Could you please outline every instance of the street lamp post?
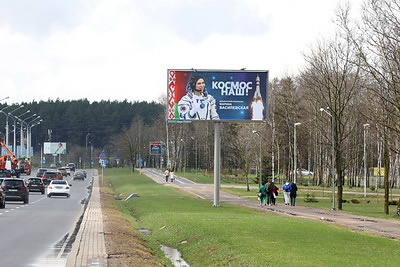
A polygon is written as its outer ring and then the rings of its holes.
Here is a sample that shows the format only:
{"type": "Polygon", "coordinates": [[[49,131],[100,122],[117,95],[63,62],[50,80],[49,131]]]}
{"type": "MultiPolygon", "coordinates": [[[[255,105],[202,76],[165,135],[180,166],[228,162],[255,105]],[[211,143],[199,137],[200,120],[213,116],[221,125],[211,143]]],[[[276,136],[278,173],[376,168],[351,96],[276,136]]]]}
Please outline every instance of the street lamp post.
{"type": "Polygon", "coordinates": [[[31,138],[32,128],[35,126],[39,125],[43,120],[39,118],[41,117],[39,116],[38,116],[28,123],[27,124],[27,147],[26,156],[29,160],[30,156],[31,138]],[[39,119],[41,120],[37,121],[35,120],[39,119]]]}
{"type": "MultiPolygon", "coordinates": [[[[18,116],[20,117],[14,116],[21,122],[20,139],[20,152],[19,156],[22,157],[23,151],[24,135],[23,124],[25,123],[26,125],[25,119],[22,119],[20,118],[30,112],[30,110],[27,111],[22,114],[18,116]]],[[[32,116],[27,117],[29,118],[32,116]]],[[[35,113],[34,115],[36,115],[35,113]]]]}
{"type": "Polygon", "coordinates": [[[87,133],[86,138],[86,147],[85,151],[86,153],[85,158],[89,157],[88,156],[88,140],[90,133],[91,132],[87,133]]]}
{"type": "Polygon", "coordinates": [[[370,125],[368,124],[363,124],[364,130],[364,197],[368,196],[367,195],[367,161],[366,144],[366,134],[367,130],[370,125]]]}
{"type": "Polygon", "coordinates": [[[294,123],[294,178],[293,182],[296,183],[297,183],[297,141],[296,126],[298,126],[302,124],[300,123],[294,123]]]}
{"type": "MultiPolygon", "coordinates": [[[[13,116],[12,113],[24,107],[24,105],[22,105],[18,107],[10,112],[9,111],[6,115],[6,146],[10,145],[9,144],[9,129],[8,118],[11,116],[13,116]]],[[[13,152],[15,156],[16,151],[13,147],[13,152]]],[[[15,120],[13,117],[14,123],[14,127],[15,125],[15,120]]],[[[14,132],[15,134],[15,126],[14,128],[14,132]]],[[[14,141],[16,136],[14,135],[14,141]]],[[[14,147],[15,145],[15,140],[14,142],[14,147]]],[[[4,107],[3,111],[5,109],[4,107]]]]}
{"type": "Polygon", "coordinates": [[[261,141],[261,136],[257,131],[253,130],[252,133],[256,134],[259,138],[259,177],[260,175],[259,180],[259,187],[261,187],[262,181],[262,154],[261,143],[262,139],[261,141]]]}
{"type": "Polygon", "coordinates": [[[183,162],[184,175],[186,175],[186,169],[187,159],[186,144],[184,139],[181,139],[181,141],[183,144],[183,158],[184,164],[183,162]]]}
{"type": "Polygon", "coordinates": [[[190,138],[195,141],[195,163],[196,179],[196,183],[198,179],[198,161],[197,152],[198,154],[197,149],[197,139],[196,139],[193,137],[190,138]]]}
{"type": "Polygon", "coordinates": [[[324,108],[320,108],[321,113],[323,110],[331,119],[331,143],[332,141],[331,148],[331,158],[332,156],[331,163],[331,167],[332,185],[332,210],[336,210],[335,203],[335,172],[334,163],[335,159],[334,154],[334,119],[332,114],[325,109],[324,108]]]}

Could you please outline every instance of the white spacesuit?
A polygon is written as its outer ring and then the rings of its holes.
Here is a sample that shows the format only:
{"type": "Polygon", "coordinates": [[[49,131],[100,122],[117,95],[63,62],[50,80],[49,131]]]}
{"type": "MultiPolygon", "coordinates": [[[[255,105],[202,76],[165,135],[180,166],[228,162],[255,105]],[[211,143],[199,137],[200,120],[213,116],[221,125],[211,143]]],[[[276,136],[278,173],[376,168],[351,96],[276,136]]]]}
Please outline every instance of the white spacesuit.
{"type": "Polygon", "coordinates": [[[209,95],[205,89],[205,83],[203,78],[199,77],[192,77],[188,85],[187,90],[187,94],[182,97],[178,104],[178,107],[180,119],[189,120],[219,120],[219,116],[217,112],[217,108],[216,101],[211,95],[209,95]]]}
{"type": "Polygon", "coordinates": [[[182,97],[178,104],[179,113],[181,119],[190,120],[219,120],[219,116],[216,110],[217,108],[215,99],[210,95],[206,94],[202,94],[201,96],[194,95],[192,92],[188,92],[185,96],[182,97]]]}

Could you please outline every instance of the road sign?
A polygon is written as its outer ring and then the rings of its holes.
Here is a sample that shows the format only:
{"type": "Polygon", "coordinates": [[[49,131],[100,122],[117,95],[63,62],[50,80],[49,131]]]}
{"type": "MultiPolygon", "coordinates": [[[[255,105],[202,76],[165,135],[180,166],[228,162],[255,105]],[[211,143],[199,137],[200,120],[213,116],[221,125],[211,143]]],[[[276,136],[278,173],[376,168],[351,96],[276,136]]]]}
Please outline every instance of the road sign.
{"type": "Polygon", "coordinates": [[[107,158],[106,157],[105,153],[101,153],[99,156],[99,158],[103,160],[107,158]]]}

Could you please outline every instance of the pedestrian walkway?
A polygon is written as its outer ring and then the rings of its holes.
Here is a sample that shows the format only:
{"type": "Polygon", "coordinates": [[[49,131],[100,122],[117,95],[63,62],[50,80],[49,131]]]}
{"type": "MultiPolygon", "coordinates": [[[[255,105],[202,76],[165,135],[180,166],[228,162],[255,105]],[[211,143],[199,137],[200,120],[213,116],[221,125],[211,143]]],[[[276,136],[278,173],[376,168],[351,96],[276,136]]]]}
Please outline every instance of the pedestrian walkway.
{"type": "Polygon", "coordinates": [[[91,195],[78,232],[67,261],[67,267],[86,267],[95,266],[99,267],[103,266],[107,266],[107,255],[105,247],[105,241],[103,227],[103,217],[101,208],[99,186],[99,177],[96,170],[93,170],[92,190],[91,195]]]}
{"type": "MultiPolygon", "coordinates": [[[[354,230],[371,233],[385,237],[395,239],[400,239],[400,220],[387,220],[368,217],[360,216],[339,211],[327,210],[309,207],[299,206],[285,206],[283,203],[276,206],[265,206],[260,209],[258,201],[252,201],[245,199],[220,191],[220,201],[222,206],[224,203],[252,208],[261,212],[278,214],[288,216],[325,222],[340,225],[354,230]]],[[[210,184],[195,184],[192,182],[185,183],[179,182],[187,179],[175,176],[178,182],[170,183],[166,183],[161,171],[159,175],[157,173],[146,170],[144,173],[158,183],[177,188],[188,192],[201,198],[213,201],[214,195],[214,186],[210,184]]]]}

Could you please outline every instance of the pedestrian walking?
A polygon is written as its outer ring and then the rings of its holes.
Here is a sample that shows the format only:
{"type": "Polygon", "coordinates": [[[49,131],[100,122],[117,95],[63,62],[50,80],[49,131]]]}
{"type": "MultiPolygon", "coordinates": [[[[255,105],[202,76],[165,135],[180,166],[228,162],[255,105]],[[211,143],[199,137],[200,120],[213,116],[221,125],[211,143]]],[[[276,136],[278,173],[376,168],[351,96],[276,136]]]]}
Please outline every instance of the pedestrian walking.
{"type": "Polygon", "coordinates": [[[266,205],[266,198],[267,194],[266,191],[265,182],[263,182],[259,189],[258,198],[260,202],[260,206],[261,208],[263,204],[266,205]]]}
{"type": "Polygon", "coordinates": [[[298,188],[297,190],[297,186],[294,182],[291,184],[290,199],[291,206],[295,206],[296,202],[297,192],[298,188]]]}
{"type": "Polygon", "coordinates": [[[268,179],[268,183],[266,187],[267,189],[267,203],[268,205],[272,205],[273,201],[273,193],[275,186],[274,181],[273,183],[272,179],[268,179]]]}
{"type": "Polygon", "coordinates": [[[174,182],[175,177],[174,176],[174,169],[172,169],[170,173],[170,178],[171,182],[174,182]]]}
{"type": "Polygon", "coordinates": [[[284,184],[282,189],[283,189],[285,204],[286,205],[290,205],[290,198],[291,186],[288,180],[286,180],[285,184],[284,184]]]}
{"type": "Polygon", "coordinates": [[[279,188],[275,185],[274,184],[274,188],[272,192],[271,203],[271,205],[276,205],[276,199],[278,195],[278,192],[279,188]]]}
{"type": "Polygon", "coordinates": [[[165,177],[167,183],[168,182],[170,174],[170,173],[169,169],[166,169],[164,173],[165,177]]]}

